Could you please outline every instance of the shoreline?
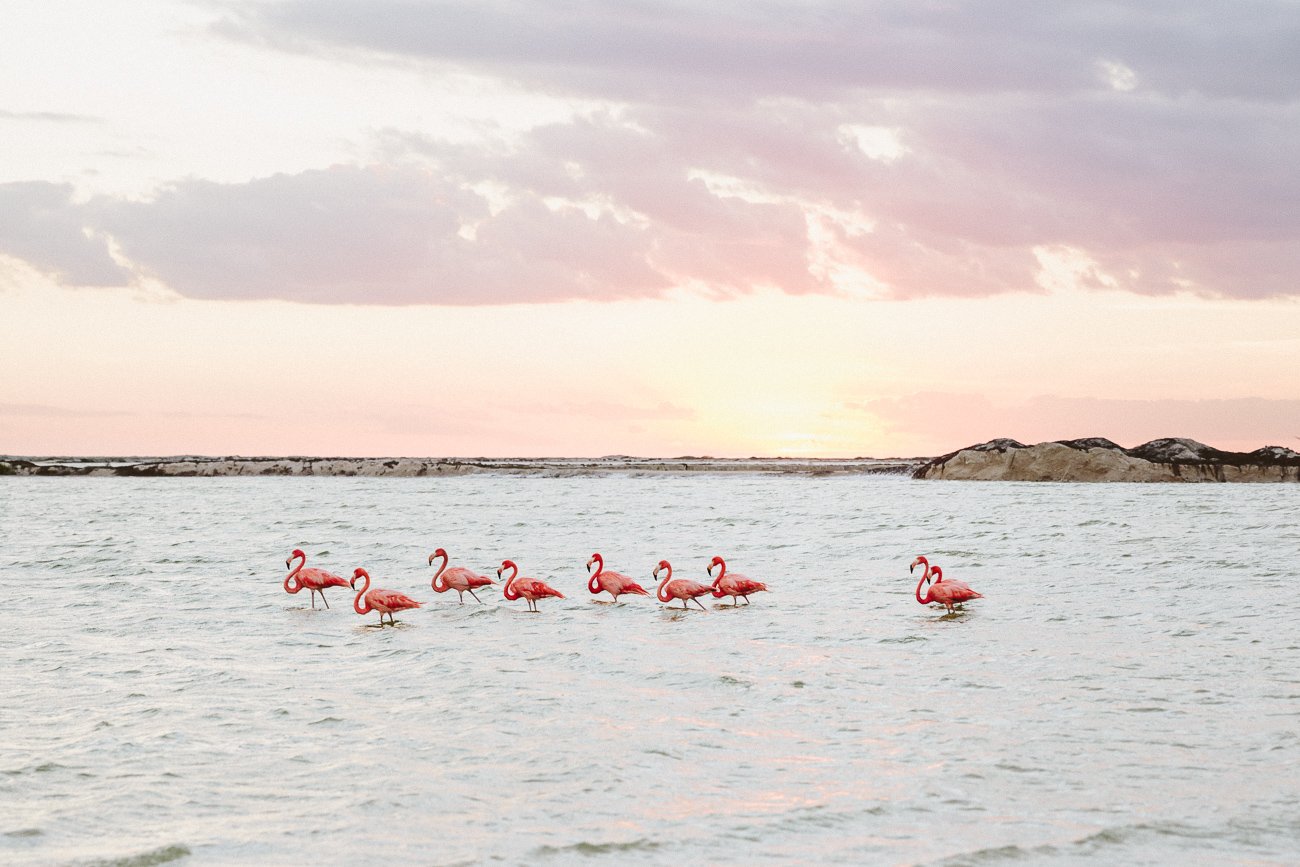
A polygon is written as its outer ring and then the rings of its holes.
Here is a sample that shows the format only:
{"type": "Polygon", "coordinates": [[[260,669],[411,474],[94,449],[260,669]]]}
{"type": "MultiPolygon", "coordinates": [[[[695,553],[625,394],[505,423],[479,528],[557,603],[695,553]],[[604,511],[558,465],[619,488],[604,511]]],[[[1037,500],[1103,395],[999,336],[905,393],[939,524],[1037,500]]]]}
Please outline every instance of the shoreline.
{"type": "Polygon", "coordinates": [[[647,458],[627,456],[609,456],[597,458],[430,458],[395,457],[381,458],[283,456],[76,457],[0,456],[0,476],[83,477],[283,477],[287,476],[396,477],[449,477],[476,474],[532,475],[558,477],[624,474],[737,473],[820,476],[845,475],[890,475],[909,476],[929,459],[925,458],[856,458],[844,459],[675,457],[671,458],[647,458]]]}

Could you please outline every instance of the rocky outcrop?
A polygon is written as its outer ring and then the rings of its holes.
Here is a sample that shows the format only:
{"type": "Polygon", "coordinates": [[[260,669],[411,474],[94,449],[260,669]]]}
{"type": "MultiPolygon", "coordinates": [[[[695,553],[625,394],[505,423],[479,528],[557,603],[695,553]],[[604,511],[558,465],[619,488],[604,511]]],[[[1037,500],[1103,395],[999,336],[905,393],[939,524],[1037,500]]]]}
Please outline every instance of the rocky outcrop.
{"type": "Polygon", "coordinates": [[[1186,438],[1161,438],[1127,450],[1102,437],[1039,443],[1030,447],[1010,439],[998,439],[972,446],[928,461],[912,473],[917,479],[1101,482],[1300,482],[1300,454],[1284,447],[1268,446],[1248,453],[1226,452],[1186,438]]]}

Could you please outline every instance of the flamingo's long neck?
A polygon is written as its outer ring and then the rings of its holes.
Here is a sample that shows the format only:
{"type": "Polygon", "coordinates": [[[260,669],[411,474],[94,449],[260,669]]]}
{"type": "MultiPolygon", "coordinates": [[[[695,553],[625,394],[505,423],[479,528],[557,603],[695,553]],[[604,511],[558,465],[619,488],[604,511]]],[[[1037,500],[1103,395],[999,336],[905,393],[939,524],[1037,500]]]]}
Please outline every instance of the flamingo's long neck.
{"type": "Polygon", "coordinates": [[[656,597],[662,602],[670,602],[673,597],[666,595],[665,590],[666,585],[672,576],[672,568],[670,564],[666,568],[666,573],[663,579],[661,579],[656,590],[656,597]]]}
{"type": "Polygon", "coordinates": [[[718,575],[713,581],[712,586],[716,588],[726,573],[726,562],[719,559],[716,564],[720,566],[720,571],[718,575]]]}
{"type": "Polygon", "coordinates": [[[292,569],[286,577],[284,583],[284,591],[295,594],[301,590],[303,585],[297,577],[300,571],[305,565],[306,560],[305,556],[293,558],[298,561],[296,566],[292,569]]]}
{"type": "Polygon", "coordinates": [[[506,599],[513,601],[520,598],[519,594],[513,589],[513,584],[518,575],[518,566],[512,563],[507,567],[512,570],[510,576],[506,580],[503,590],[503,594],[506,599]]]}
{"type": "Polygon", "coordinates": [[[370,586],[370,577],[366,571],[362,570],[360,576],[365,579],[362,587],[358,591],[354,601],[354,609],[356,613],[364,615],[373,610],[368,601],[364,597],[370,586]],[[361,607],[364,600],[365,608],[361,607]]]}
{"type": "Polygon", "coordinates": [[[588,587],[589,591],[594,594],[601,592],[601,588],[598,580],[603,571],[603,558],[598,555],[593,558],[596,563],[596,567],[595,571],[591,576],[589,580],[588,587]]]}
{"type": "Polygon", "coordinates": [[[943,575],[941,567],[935,566],[931,569],[927,569],[927,574],[931,576],[934,584],[940,583],[943,579],[943,575]]]}
{"type": "Polygon", "coordinates": [[[444,592],[447,588],[445,580],[440,588],[439,584],[442,574],[449,564],[449,557],[445,553],[441,555],[442,562],[434,574],[431,587],[438,592],[444,592]]]}
{"type": "Polygon", "coordinates": [[[922,599],[921,590],[922,585],[926,582],[928,575],[928,568],[927,570],[927,574],[920,579],[916,588],[916,598],[919,603],[923,604],[929,604],[932,600],[932,591],[928,587],[926,591],[926,596],[922,599]]]}

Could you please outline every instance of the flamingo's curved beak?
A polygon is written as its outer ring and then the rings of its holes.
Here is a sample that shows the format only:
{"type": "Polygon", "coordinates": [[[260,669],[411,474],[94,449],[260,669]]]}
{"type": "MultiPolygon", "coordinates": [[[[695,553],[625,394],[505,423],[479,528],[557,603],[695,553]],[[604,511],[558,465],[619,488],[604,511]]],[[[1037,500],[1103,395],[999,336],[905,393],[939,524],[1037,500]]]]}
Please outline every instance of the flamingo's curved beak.
{"type": "Polygon", "coordinates": [[[290,568],[291,560],[291,559],[285,561],[285,565],[286,569],[290,568]]]}
{"type": "Polygon", "coordinates": [[[587,570],[589,574],[591,570],[591,561],[586,562],[586,572],[587,570]]]}
{"type": "Polygon", "coordinates": [[[496,573],[499,579],[501,578],[502,572],[503,570],[499,568],[496,573]]]}
{"type": "Polygon", "coordinates": [[[909,574],[913,573],[914,569],[917,564],[915,561],[909,566],[909,574]]]}
{"type": "Polygon", "coordinates": [[[430,554],[427,561],[428,565],[431,565],[434,559],[435,559],[435,555],[434,554],[430,554]]]}

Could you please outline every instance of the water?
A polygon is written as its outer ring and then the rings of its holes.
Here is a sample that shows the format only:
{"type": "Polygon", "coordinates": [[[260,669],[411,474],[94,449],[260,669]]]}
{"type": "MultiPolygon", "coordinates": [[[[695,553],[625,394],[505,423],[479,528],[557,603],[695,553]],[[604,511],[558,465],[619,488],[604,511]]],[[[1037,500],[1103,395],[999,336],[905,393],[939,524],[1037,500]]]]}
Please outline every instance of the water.
{"type": "Polygon", "coordinates": [[[468,863],[752,864],[806,861],[853,864],[1293,863],[1300,858],[1300,635],[1291,606],[1300,544],[1300,486],[1047,485],[921,482],[877,477],[807,478],[735,474],[551,479],[499,475],[441,479],[11,479],[0,482],[0,569],[6,596],[0,637],[0,861],[13,864],[468,863]],[[584,590],[586,558],[599,549],[611,568],[646,578],[660,557],[698,580],[712,554],[773,587],[749,608],[675,612],[647,599],[599,605],[584,590]],[[377,583],[433,603],[382,630],[350,609],[350,594],[331,589],[328,612],[282,591],[283,561],[294,546],[334,572],[366,565],[377,583]],[[491,573],[505,556],[569,593],[533,616],[489,589],[482,607],[430,592],[427,554],[440,545],[458,562],[491,573]],[[923,552],[987,596],[951,618],[916,604],[906,564],[923,552]]]}

